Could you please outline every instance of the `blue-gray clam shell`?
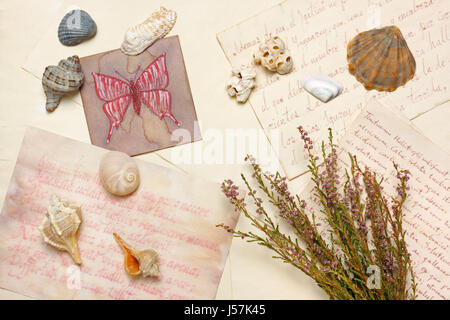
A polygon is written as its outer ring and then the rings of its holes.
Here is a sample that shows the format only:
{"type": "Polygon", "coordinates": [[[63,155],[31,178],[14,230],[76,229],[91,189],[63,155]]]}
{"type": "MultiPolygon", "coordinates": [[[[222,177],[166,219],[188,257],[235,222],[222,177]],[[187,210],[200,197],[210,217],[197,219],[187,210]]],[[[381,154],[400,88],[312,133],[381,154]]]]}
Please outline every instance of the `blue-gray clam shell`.
{"type": "Polygon", "coordinates": [[[58,37],[61,43],[67,46],[73,46],[78,44],[92,37],[96,34],[97,28],[96,24],[93,20],[88,13],[83,10],[76,9],[69,12],[64,16],[59,25],[58,30],[58,37]]]}

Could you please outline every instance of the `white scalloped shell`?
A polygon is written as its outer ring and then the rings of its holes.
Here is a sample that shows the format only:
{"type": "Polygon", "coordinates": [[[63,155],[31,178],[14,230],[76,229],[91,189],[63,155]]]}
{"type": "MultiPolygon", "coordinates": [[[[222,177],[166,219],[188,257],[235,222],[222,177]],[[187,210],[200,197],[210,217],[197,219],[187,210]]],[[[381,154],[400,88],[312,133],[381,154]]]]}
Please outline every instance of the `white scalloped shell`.
{"type": "Polygon", "coordinates": [[[122,52],[127,55],[137,55],[141,53],[154,43],[158,39],[162,38],[168,34],[174,26],[177,19],[177,15],[175,11],[160,7],[159,10],[155,11],[150,17],[143,22],[129,28],[126,33],[121,48],[122,52]]]}

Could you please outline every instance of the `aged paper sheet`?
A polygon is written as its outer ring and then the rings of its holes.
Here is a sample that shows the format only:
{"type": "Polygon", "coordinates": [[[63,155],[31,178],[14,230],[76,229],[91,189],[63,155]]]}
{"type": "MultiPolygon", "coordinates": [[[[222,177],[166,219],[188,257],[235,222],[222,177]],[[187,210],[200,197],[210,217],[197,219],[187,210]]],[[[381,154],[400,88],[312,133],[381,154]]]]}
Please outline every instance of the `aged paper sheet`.
{"type": "MultiPolygon", "coordinates": [[[[100,53],[81,58],[81,66],[84,76],[84,82],[80,90],[87,123],[92,144],[106,149],[121,151],[132,156],[186,143],[197,141],[201,139],[200,131],[197,117],[178,36],[171,36],[160,40],[137,56],[128,56],[117,50],[100,53]],[[112,76],[116,79],[114,84],[120,84],[131,90],[130,81],[137,82],[141,80],[145,70],[156,63],[161,63],[164,67],[164,71],[159,74],[160,78],[167,80],[165,87],[156,92],[166,94],[168,104],[162,104],[157,100],[151,101],[141,97],[135,101],[129,95],[124,105],[123,117],[113,111],[105,112],[105,106],[109,105],[99,98],[93,73],[112,76]],[[179,129],[191,139],[176,139],[171,135],[179,129]],[[118,128],[114,126],[119,119],[118,128]]],[[[153,85],[156,81],[147,79],[147,85],[153,85]]],[[[112,99],[108,103],[112,103],[117,100],[112,99]]],[[[112,85],[107,89],[113,89],[112,85]]]]}
{"type": "MultiPolygon", "coordinates": [[[[97,23],[98,32],[95,37],[74,47],[66,47],[59,43],[57,36],[58,24],[72,2],[56,0],[49,0],[45,6],[37,5],[31,0],[21,0],[19,7],[15,2],[5,7],[6,14],[0,22],[5,31],[1,40],[5,47],[21,47],[19,51],[3,51],[4,57],[0,63],[7,72],[0,75],[0,81],[5,89],[1,92],[8,117],[2,123],[3,150],[0,156],[8,161],[0,161],[2,200],[6,194],[26,125],[30,125],[81,141],[91,143],[79,93],[63,98],[58,110],[49,115],[45,110],[45,96],[40,80],[46,65],[55,64],[62,58],[76,54],[81,57],[120,47],[126,28],[146,19],[161,4],[142,0],[135,0],[132,7],[127,2],[114,0],[91,1],[79,0],[76,5],[88,12],[97,23]],[[16,29],[17,21],[25,28],[16,29]],[[9,108],[16,104],[21,108],[9,108]],[[29,12],[36,13],[30,17],[29,12]]],[[[229,164],[211,163],[195,157],[190,163],[179,163],[176,152],[182,149],[192,150],[192,156],[199,150],[204,151],[217,132],[225,134],[229,130],[243,130],[248,132],[258,128],[258,143],[264,142],[264,148],[269,154],[264,158],[276,162],[275,171],[279,168],[277,157],[272,152],[264,132],[259,133],[260,127],[251,107],[238,105],[228,96],[224,86],[229,77],[230,66],[216,40],[216,33],[228,27],[232,21],[238,22],[255,13],[257,8],[272,8],[279,0],[216,1],[200,0],[193,2],[170,0],[163,5],[178,12],[177,23],[169,35],[179,35],[189,80],[203,136],[203,141],[136,156],[140,159],[177,168],[192,175],[220,183],[224,178],[239,179],[241,172],[247,169],[243,161],[251,141],[247,141],[241,152],[238,145],[235,150],[234,162],[229,164]],[[198,12],[207,12],[208,29],[204,27],[206,21],[198,18],[198,12]]],[[[317,286],[304,275],[271,259],[271,255],[262,248],[255,248],[244,242],[234,241],[217,294],[218,299],[299,299],[326,298],[317,286]],[[281,283],[284,289],[280,292],[270,288],[278,288],[281,283]],[[255,283],[264,290],[255,290],[255,283]]],[[[302,179],[294,179],[295,190],[304,189],[302,179]]],[[[0,290],[0,298],[11,296],[12,291],[0,290]]]]}
{"type": "MultiPolygon", "coordinates": [[[[97,23],[99,32],[96,37],[75,47],[65,47],[58,42],[56,29],[70,2],[57,0],[47,0],[45,6],[29,0],[3,4],[5,14],[0,22],[4,31],[1,40],[4,47],[20,48],[20,50],[3,50],[3,58],[0,63],[4,72],[0,76],[3,89],[1,93],[4,111],[7,116],[2,123],[0,138],[3,144],[1,155],[1,191],[5,197],[26,125],[31,125],[89,143],[89,137],[79,94],[65,97],[56,111],[50,115],[44,111],[45,97],[40,81],[45,66],[56,63],[62,58],[75,54],[83,56],[119,47],[126,28],[148,17],[160,4],[136,0],[132,6],[122,1],[77,1],[77,5],[87,11],[97,23]],[[23,28],[16,28],[19,23],[23,28]]],[[[191,86],[203,133],[207,133],[211,129],[225,130],[231,128],[242,128],[247,129],[259,127],[257,119],[249,105],[239,105],[227,95],[224,85],[229,77],[230,66],[215,38],[216,33],[266,8],[276,5],[281,0],[214,1],[200,0],[193,2],[170,0],[163,6],[176,10],[179,15],[176,25],[169,35],[179,34],[191,86]],[[207,12],[205,19],[198,19],[198,12],[207,12]],[[205,30],[205,20],[209,25],[205,30]]],[[[217,298],[246,299],[326,299],[325,295],[311,280],[295,269],[270,258],[272,254],[263,248],[251,246],[242,241],[233,241],[231,257],[219,287],[217,298]],[[273,290],[282,286],[283,291],[273,290]]],[[[238,181],[240,173],[247,167],[239,164],[227,165],[194,163],[189,165],[181,163],[176,165],[189,173],[209,180],[220,181],[226,176],[238,181]]],[[[434,141],[445,147],[448,142],[449,132],[445,122],[446,109],[441,106],[413,120],[434,141]],[[426,117],[426,121],[419,121],[426,117]]],[[[161,155],[171,162],[172,148],[140,156],[139,158],[166,165],[171,165],[157,155],[161,155]]],[[[10,291],[0,290],[0,297],[20,297],[10,291]]],[[[208,144],[204,141],[178,147],[176,149],[208,144]]],[[[304,188],[297,178],[290,182],[299,184],[295,191],[304,188]]]]}
{"type": "Polygon", "coordinates": [[[234,227],[238,217],[221,194],[219,186],[137,159],[141,177],[141,184],[138,190],[129,197],[121,198],[110,195],[102,187],[98,177],[98,169],[101,157],[109,151],[34,128],[29,128],[22,145],[0,218],[0,287],[34,298],[67,299],[214,299],[231,243],[231,235],[214,227],[220,222],[234,227]],[[38,229],[53,193],[71,202],[81,205],[83,217],[79,241],[80,254],[84,263],[78,268],[66,252],[59,251],[44,243],[38,229]],[[112,236],[113,231],[140,250],[152,248],[160,253],[160,280],[146,278],[130,279],[124,270],[122,250],[112,236]]]}
{"type": "Polygon", "coordinates": [[[336,134],[341,135],[370,97],[388,98],[393,101],[395,106],[411,119],[448,100],[450,89],[448,78],[450,62],[450,9],[446,0],[430,0],[426,1],[410,0],[342,0],[304,1],[288,0],[218,34],[218,39],[226,55],[233,67],[252,64],[252,56],[261,42],[271,36],[278,35],[285,40],[293,58],[295,68],[293,72],[285,76],[267,72],[261,67],[257,68],[257,87],[250,97],[250,104],[269,138],[271,130],[279,129],[281,133],[279,156],[287,176],[291,179],[300,174],[306,165],[296,128],[301,123],[313,136],[313,141],[320,141],[326,137],[328,127],[333,128],[336,134]],[[358,33],[372,28],[396,24],[400,28],[415,58],[417,65],[415,77],[404,86],[391,93],[380,93],[376,91],[368,91],[347,71],[346,48],[349,41],[358,33]],[[304,91],[301,86],[301,81],[308,75],[325,75],[333,78],[342,84],[344,88],[343,94],[325,105],[304,91]]]}
{"type": "MultiPolygon", "coordinates": [[[[349,165],[348,151],[356,156],[361,167],[367,166],[377,173],[379,178],[384,177],[383,185],[386,192],[394,197],[397,180],[392,161],[397,163],[401,169],[408,169],[411,173],[411,179],[407,182],[410,188],[407,200],[404,206],[404,228],[407,233],[407,239],[408,249],[412,258],[416,275],[417,291],[420,299],[450,299],[450,223],[449,219],[450,205],[450,155],[440,149],[385,106],[373,99],[368,104],[352,124],[343,138],[339,141],[340,153],[340,160],[349,165]]],[[[313,201],[312,190],[312,183],[302,193],[302,198],[313,201]]],[[[311,209],[318,213],[318,207],[311,209]]]]}

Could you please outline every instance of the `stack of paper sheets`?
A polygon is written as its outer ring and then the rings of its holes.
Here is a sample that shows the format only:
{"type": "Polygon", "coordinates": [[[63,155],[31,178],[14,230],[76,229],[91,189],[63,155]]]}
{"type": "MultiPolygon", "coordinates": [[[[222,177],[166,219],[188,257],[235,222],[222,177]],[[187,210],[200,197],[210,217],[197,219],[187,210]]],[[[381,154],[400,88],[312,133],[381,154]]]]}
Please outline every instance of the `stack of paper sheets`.
{"type": "MultiPolygon", "coordinates": [[[[268,72],[261,67],[257,68],[257,87],[248,100],[270,140],[272,130],[281,130],[280,141],[272,141],[272,146],[280,146],[277,151],[282,165],[288,178],[293,179],[305,171],[307,161],[297,128],[300,124],[309,132],[316,144],[314,149],[320,151],[319,143],[327,140],[328,128],[332,128],[334,135],[341,138],[338,143],[344,151],[342,161],[349,160],[346,151],[356,155],[362,165],[367,165],[386,179],[387,190],[394,190],[395,177],[392,161],[412,173],[409,198],[405,206],[407,238],[418,280],[418,293],[420,298],[431,299],[450,299],[450,224],[449,220],[450,204],[450,156],[441,150],[414,128],[408,121],[449,100],[449,80],[450,46],[449,27],[450,17],[447,1],[376,1],[369,5],[365,2],[356,0],[338,1],[302,1],[288,0],[218,34],[218,39],[226,56],[233,67],[252,66],[252,55],[266,38],[277,35],[285,40],[294,60],[294,71],[286,76],[268,72]],[[415,76],[412,80],[392,93],[368,91],[348,72],[346,54],[347,44],[358,33],[372,28],[396,24],[400,28],[416,60],[417,66],[415,76]],[[308,75],[324,75],[335,79],[343,85],[344,90],[341,96],[325,104],[306,93],[299,83],[308,75]]],[[[304,199],[311,198],[312,185],[308,185],[302,195],[304,199]]]]}

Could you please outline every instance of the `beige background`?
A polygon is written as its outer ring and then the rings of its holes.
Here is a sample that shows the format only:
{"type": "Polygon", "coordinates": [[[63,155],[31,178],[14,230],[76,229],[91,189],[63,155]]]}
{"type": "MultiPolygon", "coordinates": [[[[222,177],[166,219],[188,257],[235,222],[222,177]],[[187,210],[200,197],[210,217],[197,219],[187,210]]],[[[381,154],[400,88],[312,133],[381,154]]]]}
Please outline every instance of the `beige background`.
{"type": "MultiPolygon", "coordinates": [[[[119,47],[126,28],[150,15],[161,4],[149,1],[58,1],[54,0],[40,1],[10,1],[0,0],[0,113],[0,205],[2,205],[26,126],[34,126],[85,142],[89,143],[89,136],[79,94],[64,99],[59,107],[50,115],[45,110],[45,96],[40,83],[40,77],[33,74],[33,70],[24,71],[23,67],[35,67],[34,73],[42,73],[45,65],[57,63],[60,58],[73,54],[87,55],[119,47]],[[57,39],[57,25],[62,16],[60,11],[73,3],[91,14],[98,26],[98,34],[92,40],[71,49],[62,47],[57,39]]],[[[222,1],[200,0],[171,0],[162,2],[164,6],[178,11],[178,20],[170,35],[179,35],[192,92],[204,140],[178,148],[202,147],[208,144],[208,137],[203,134],[212,128],[221,132],[228,128],[261,128],[249,105],[240,105],[226,95],[225,84],[230,75],[230,66],[216,39],[217,33],[263,10],[278,4],[280,0],[232,0],[222,1]]],[[[264,248],[234,239],[217,297],[221,299],[322,299],[327,298],[313,282],[296,269],[271,258],[271,253],[264,248]]],[[[238,180],[240,172],[248,170],[243,164],[187,164],[175,165],[171,163],[173,149],[169,149],[137,157],[144,160],[170,167],[176,167],[185,172],[218,182],[226,178],[238,180]]],[[[412,123],[438,145],[450,152],[450,127],[447,122],[450,117],[450,103],[439,106],[415,119],[412,123]]],[[[293,190],[300,190],[308,179],[301,177],[291,182],[293,190]]],[[[26,298],[11,292],[0,290],[0,298],[26,298]]],[[[273,169],[278,167],[277,160],[273,156],[266,159],[273,169]]],[[[242,220],[239,225],[243,229],[248,228],[246,221],[242,220]]]]}
{"type": "Polygon", "coordinates": [[[293,178],[304,171],[307,163],[297,129],[300,123],[310,132],[316,150],[320,150],[321,141],[327,139],[329,126],[333,129],[335,136],[341,137],[371,96],[380,99],[389,99],[392,103],[392,109],[396,109],[408,118],[412,119],[449,99],[450,42],[445,38],[445,30],[450,28],[449,0],[439,0],[419,3],[415,0],[380,1],[376,0],[348,0],[344,1],[328,0],[288,0],[256,16],[219,33],[218,39],[225,53],[232,65],[236,66],[249,64],[249,58],[257,48],[257,39],[263,39],[269,34],[277,34],[284,39],[294,62],[295,68],[289,75],[281,76],[265,71],[264,68],[257,68],[256,87],[249,99],[251,105],[266,132],[270,132],[275,128],[280,131],[281,141],[279,151],[281,163],[289,179],[293,178]],[[416,61],[416,71],[413,80],[391,93],[365,89],[347,70],[347,47],[349,40],[360,31],[393,24],[400,28],[416,61]],[[298,88],[307,77],[318,73],[328,75],[343,86],[343,92],[338,98],[324,104],[298,88]],[[424,3],[432,3],[428,7],[424,8],[424,3]]]}

